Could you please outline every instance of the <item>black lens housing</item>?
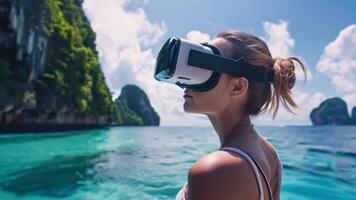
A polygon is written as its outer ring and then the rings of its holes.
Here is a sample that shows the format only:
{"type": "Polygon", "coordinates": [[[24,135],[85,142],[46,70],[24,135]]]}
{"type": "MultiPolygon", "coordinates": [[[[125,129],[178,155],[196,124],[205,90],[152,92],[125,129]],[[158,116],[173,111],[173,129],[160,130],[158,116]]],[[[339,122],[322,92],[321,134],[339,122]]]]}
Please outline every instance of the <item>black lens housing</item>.
{"type": "Polygon", "coordinates": [[[164,79],[168,79],[172,77],[176,69],[177,62],[179,50],[181,42],[180,39],[178,39],[174,37],[172,37],[167,40],[160,50],[157,57],[156,62],[156,69],[154,75],[155,79],[158,80],[164,79]]]}

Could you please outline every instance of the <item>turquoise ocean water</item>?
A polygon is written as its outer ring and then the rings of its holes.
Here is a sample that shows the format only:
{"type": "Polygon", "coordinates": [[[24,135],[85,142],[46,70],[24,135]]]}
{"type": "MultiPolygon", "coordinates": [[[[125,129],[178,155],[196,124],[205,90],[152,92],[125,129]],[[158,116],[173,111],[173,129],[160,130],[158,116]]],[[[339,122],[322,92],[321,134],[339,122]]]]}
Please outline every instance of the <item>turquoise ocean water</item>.
{"type": "MultiPolygon", "coordinates": [[[[219,143],[217,135],[211,127],[119,127],[111,128],[60,133],[36,134],[16,134],[0,135],[0,200],[27,199],[118,199],[122,200],[131,199],[139,200],[152,199],[173,199],[186,180],[186,174],[190,166],[200,157],[219,148],[219,143]]],[[[267,138],[276,148],[281,158],[284,170],[283,174],[281,200],[325,199],[356,199],[356,127],[313,127],[309,126],[273,127],[256,127],[259,134],[267,138]]]]}

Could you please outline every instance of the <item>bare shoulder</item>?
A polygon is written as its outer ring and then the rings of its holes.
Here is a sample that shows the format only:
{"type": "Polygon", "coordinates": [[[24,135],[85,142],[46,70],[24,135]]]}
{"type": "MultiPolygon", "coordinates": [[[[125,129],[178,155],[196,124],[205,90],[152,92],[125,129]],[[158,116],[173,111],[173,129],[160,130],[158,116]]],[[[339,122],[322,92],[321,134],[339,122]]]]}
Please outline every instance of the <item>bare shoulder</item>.
{"type": "Polygon", "coordinates": [[[189,171],[190,174],[195,175],[209,173],[219,170],[231,167],[235,167],[233,168],[239,167],[243,164],[244,160],[239,157],[234,156],[234,159],[230,159],[232,158],[231,154],[225,151],[216,151],[206,155],[195,162],[191,167],[189,171]]]}
{"type": "Polygon", "coordinates": [[[271,171],[272,174],[270,176],[274,178],[272,179],[279,179],[282,177],[278,177],[276,176],[281,176],[282,165],[281,160],[276,149],[273,144],[266,139],[262,137],[261,137],[264,144],[265,152],[269,152],[266,155],[268,160],[270,161],[269,163],[271,171]]]}
{"type": "Polygon", "coordinates": [[[277,151],[274,146],[274,145],[265,138],[263,137],[261,137],[262,142],[264,143],[266,148],[267,152],[270,152],[273,157],[273,159],[279,158],[278,157],[277,151]]]}
{"type": "Polygon", "coordinates": [[[216,151],[203,157],[193,164],[188,173],[188,193],[189,199],[198,200],[202,199],[206,200],[215,199],[226,200],[235,199],[252,199],[257,196],[254,191],[258,190],[255,180],[253,172],[247,161],[238,155],[232,155],[231,153],[224,151],[216,151]]]}

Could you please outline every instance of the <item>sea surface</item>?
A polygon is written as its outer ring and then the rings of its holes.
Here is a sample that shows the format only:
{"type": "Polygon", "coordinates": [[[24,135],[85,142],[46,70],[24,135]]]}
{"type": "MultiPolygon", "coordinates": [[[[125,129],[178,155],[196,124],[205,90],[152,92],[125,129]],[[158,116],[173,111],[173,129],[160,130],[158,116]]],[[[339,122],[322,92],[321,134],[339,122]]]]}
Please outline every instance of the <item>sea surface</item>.
{"type": "MultiPolygon", "coordinates": [[[[0,200],[22,200],[44,199],[49,200],[66,199],[71,200],[78,199],[101,199],[136,200],[173,199],[180,188],[186,181],[188,169],[198,158],[219,148],[219,140],[212,127],[117,127],[101,129],[57,133],[31,134],[0,134],[0,200]]],[[[356,199],[356,127],[348,126],[327,126],[323,127],[301,126],[288,126],[284,127],[270,126],[256,126],[258,133],[269,140],[276,148],[282,161],[283,168],[281,200],[300,200],[307,199],[334,200],[339,199],[349,200],[356,199]]]]}

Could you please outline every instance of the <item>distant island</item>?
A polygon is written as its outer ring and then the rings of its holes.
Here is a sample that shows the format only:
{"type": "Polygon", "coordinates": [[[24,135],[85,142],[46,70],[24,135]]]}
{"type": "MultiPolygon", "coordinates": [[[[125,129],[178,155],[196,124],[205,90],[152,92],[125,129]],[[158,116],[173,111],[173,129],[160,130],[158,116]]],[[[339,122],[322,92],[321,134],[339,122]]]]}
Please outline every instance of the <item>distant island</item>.
{"type": "Polygon", "coordinates": [[[130,85],[123,87],[120,97],[113,102],[111,93],[105,82],[105,78],[100,65],[95,43],[96,36],[82,9],[82,0],[43,0],[39,1],[29,0],[3,0],[0,5],[0,132],[19,132],[69,130],[75,129],[99,127],[111,125],[139,126],[144,125],[159,125],[159,117],[150,104],[146,94],[138,86],[130,85]]]}
{"type": "Polygon", "coordinates": [[[158,126],[160,121],[160,119],[158,115],[150,104],[150,102],[147,96],[142,89],[134,85],[129,84],[123,87],[120,95],[115,101],[116,106],[118,115],[118,120],[121,124],[137,126],[145,125],[145,126],[149,125],[153,125],[158,126]]]}
{"type": "Polygon", "coordinates": [[[338,97],[335,97],[324,100],[317,108],[314,108],[310,114],[310,118],[313,125],[356,125],[356,106],[354,107],[353,108],[351,112],[351,116],[349,115],[346,103],[344,100],[338,97]]]}

